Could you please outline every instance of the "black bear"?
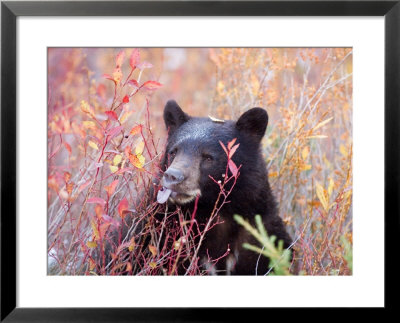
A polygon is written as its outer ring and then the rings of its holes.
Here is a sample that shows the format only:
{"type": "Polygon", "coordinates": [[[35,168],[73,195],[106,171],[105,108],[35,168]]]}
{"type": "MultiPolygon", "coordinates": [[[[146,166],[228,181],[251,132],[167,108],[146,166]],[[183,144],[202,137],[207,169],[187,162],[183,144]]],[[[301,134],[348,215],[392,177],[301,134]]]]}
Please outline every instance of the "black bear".
{"type": "Polygon", "coordinates": [[[258,214],[262,216],[262,220],[269,235],[275,235],[277,240],[283,240],[286,249],[292,241],[285,228],[282,220],[277,213],[277,206],[269,185],[267,168],[260,149],[260,143],[265,133],[268,122],[268,113],[263,108],[253,108],[242,114],[237,121],[227,120],[219,120],[208,117],[191,117],[182,110],[175,101],[169,100],[164,108],[164,119],[168,132],[166,151],[162,166],[164,172],[161,181],[161,188],[157,195],[159,203],[166,202],[171,205],[177,205],[183,210],[193,210],[195,198],[199,196],[197,207],[196,220],[200,223],[205,223],[213,210],[220,188],[212,179],[221,181],[227,165],[227,156],[220,144],[221,141],[225,146],[234,138],[240,145],[234,154],[232,160],[240,169],[240,173],[229,197],[229,203],[224,204],[219,214],[222,221],[206,233],[198,256],[202,259],[209,257],[216,260],[226,253],[229,244],[230,254],[217,262],[216,274],[250,275],[264,275],[268,270],[268,259],[242,247],[243,242],[258,244],[245,229],[234,221],[233,215],[238,214],[245,218],[254,226],[254,216],[258,214]]]}

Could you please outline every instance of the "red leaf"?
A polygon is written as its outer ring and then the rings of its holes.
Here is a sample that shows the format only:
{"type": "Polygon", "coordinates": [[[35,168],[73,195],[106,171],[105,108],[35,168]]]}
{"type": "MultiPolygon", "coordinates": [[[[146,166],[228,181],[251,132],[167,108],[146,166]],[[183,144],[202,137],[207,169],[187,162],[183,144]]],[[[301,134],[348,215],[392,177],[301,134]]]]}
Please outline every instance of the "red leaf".
{"type": "Polygon", "coordinates": [[[162,86],[162,84],[156,81],[148,81],[146,82],[141,86],[148,90],[155,90],[162,86]]]}
{"type": "Polygon", "coordinates": [[[127,95],[125,95],[123,99],[123,103],[129,103],[129,96],[127,95]]]}
{"type": "Polygon", "coordinates": [[[140,86],[138,82],[136,80],[132,79],[133,80],[128,81],[128,84],[137,88],[141,87],[140,86]]]}
{"type": "Polygon", "coordinates": [[[233,139],[229,142],[227,146],[228,148],[228,150],[230,150],[235,142],[236,142],[236,138],[233,139]]]}
{"type": "Polygon", "coordinates": [[[227,156],[229,155],[227,150],[224,144],[220,141],[219,142],[227,156]]]}
{"type": "Polygon", "coordinates": [[[114,77],[108,74],[103,74],[103,77],[107,79],[112,80],[114,82],[115,82],[114,78],[112,78],[114,77]]]}
{"type": "Polygon", "coordinates": [[[96,203],[101,205],[105,205],[106,203],[107,202],[103,199],[98,197],[91,197],[93,198],[89,198],[87,201],[87,203],[96,203]]]}
{"type": "Polygon", "coordinates": [[[124,50],[122,50],[117,54],[116,59],[116,67],[121,67],[121,65],[122,65],[125,54],[124,50]]]}
{"type": "Polygon", "coordinates": [[[118,208],[119,216],[120,214],[121,218],[124,218],[124,212],[126,212],[127,211],[129,206],[128,202],[126,198],[124,198],[119,204],[118,208]]]}
{"type": "Polygon", "coordinates": [[[112,119],[117,121],[118,119],[118,118],[117,114],[113,111],[109,110],[110,111],[106,111],[105,113],[109,119],[112,119]]]}
{"type": "Polygon", "coordinates": [[[132,69],[135,69],[138,64],[139,64],[140,60],[140,53],[138,49],[134,49],[131,54],[130,59],[130,65],[132,69]]]}
{"type": "Polygon", "coordinates": [[[233,176],[236,177],[238,172],[238,169],[236,165],[233,161],[234,160],[229,160],[228,162],[228,166],[233,176]]]}
{"type": "Polygon", "coordinates": [[[123,131],[123,126],[119,126],[114,128],[110,130],[109,130],[107,135],[109,136],[109,139],[111,139],[116,136],[119,132],[121,132],[122,129],[123,131]]]}
{"type": "Polygon", "coordinates": [[[236,144],[238,145],[233,146],[231,150],[230,148],[229,155],[229,159],[231,159],[234,154],[239,146],[241,144],[236,144]]]}

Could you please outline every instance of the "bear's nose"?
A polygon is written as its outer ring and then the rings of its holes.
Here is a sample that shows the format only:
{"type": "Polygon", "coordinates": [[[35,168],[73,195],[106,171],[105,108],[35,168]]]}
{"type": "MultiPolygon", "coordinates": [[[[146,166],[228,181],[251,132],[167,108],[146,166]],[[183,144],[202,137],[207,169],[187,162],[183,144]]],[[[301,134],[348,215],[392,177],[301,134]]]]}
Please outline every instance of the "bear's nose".
{"type": "Polygon", "coordinates": [[[169,185],[178,184],[180,183],[184,180],[184,176],[182,171],[178,169],[170,167],[164,174],[164,178],[165,184],[171,184],[169,185]]]}

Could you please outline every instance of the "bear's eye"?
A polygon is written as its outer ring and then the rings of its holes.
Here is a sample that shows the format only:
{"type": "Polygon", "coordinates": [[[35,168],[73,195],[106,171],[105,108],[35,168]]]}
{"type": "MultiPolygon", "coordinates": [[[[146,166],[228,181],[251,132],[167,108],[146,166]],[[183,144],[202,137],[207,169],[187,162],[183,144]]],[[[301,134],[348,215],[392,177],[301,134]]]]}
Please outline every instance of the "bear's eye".
{"type": "Polygon", "coordinates": [[[211,155],[204,153],[202,155],[203,160],[206,161],[213,161],[213,157],[211,155]]]}
{"type": "Polygon", "coordinates": [[[173,157],[175,156],[177,152],[177,148],[175,148],[169,152],[169,154],[172,158],[173,157]]]}

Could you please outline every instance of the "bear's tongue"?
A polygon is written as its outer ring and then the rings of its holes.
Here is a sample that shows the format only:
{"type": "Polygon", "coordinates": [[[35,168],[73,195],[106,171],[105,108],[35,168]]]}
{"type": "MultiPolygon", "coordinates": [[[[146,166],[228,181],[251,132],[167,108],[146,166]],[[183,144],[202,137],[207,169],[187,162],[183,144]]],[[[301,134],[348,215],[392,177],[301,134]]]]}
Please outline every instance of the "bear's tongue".
{"type": "Polygon", "coordinates": [[[167,201],[169,197],[172,192],[171,190],[165,187],[163,187],[158,191],[157,196],[157,202],[161,204],[166,202],[167,201]]]}

